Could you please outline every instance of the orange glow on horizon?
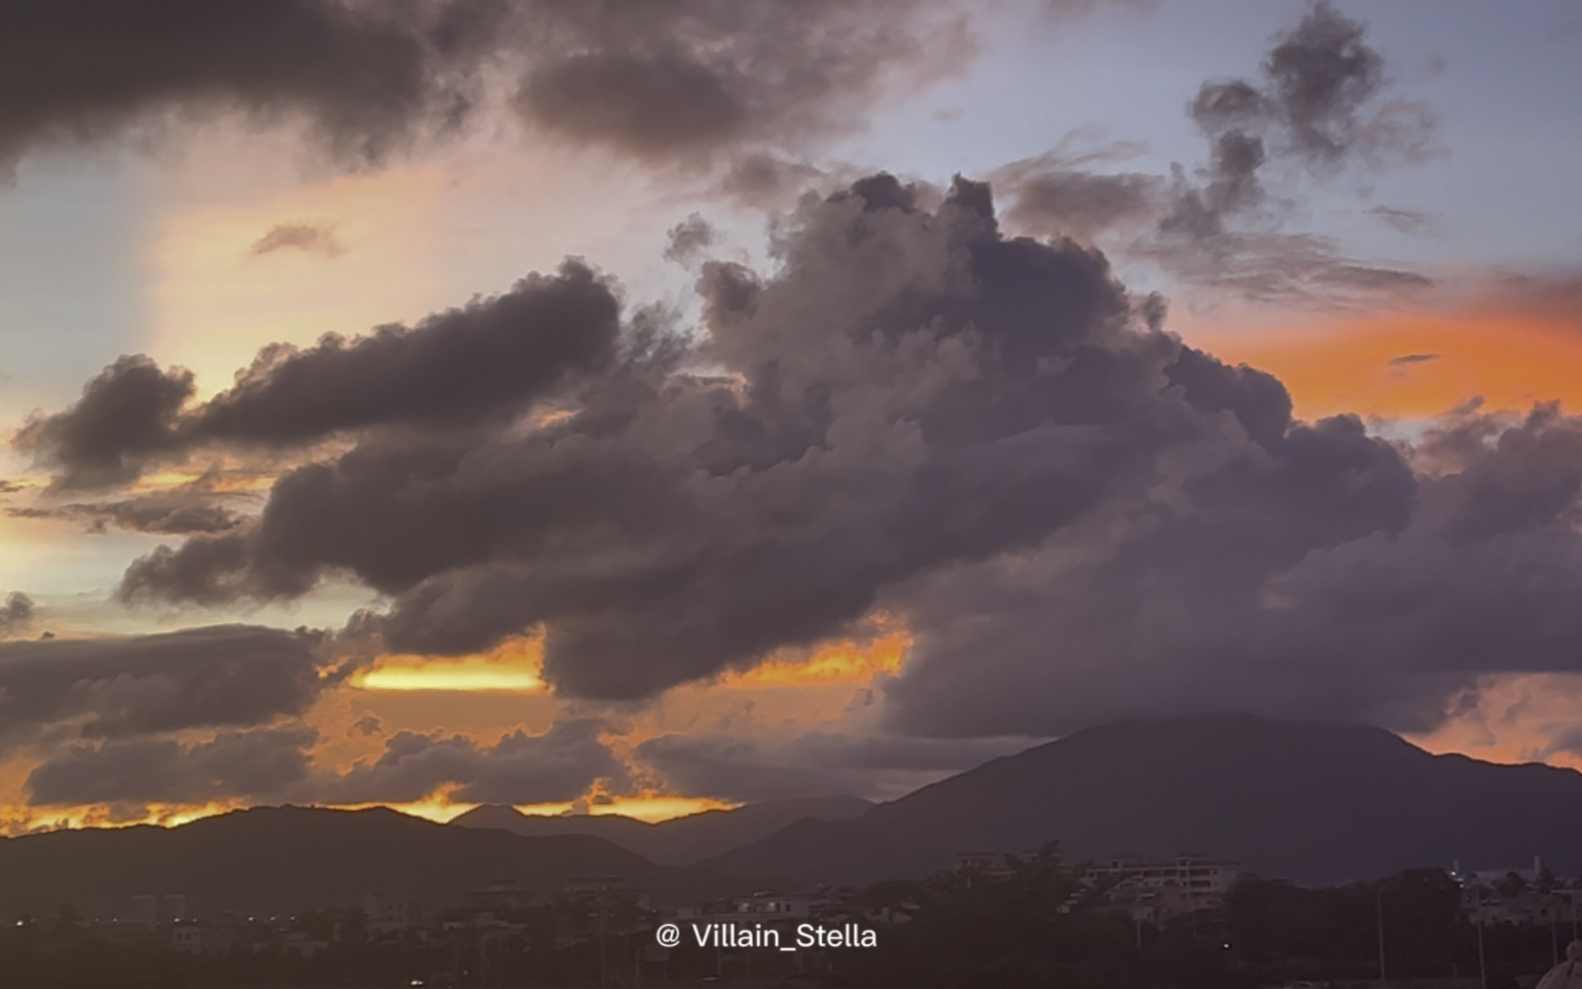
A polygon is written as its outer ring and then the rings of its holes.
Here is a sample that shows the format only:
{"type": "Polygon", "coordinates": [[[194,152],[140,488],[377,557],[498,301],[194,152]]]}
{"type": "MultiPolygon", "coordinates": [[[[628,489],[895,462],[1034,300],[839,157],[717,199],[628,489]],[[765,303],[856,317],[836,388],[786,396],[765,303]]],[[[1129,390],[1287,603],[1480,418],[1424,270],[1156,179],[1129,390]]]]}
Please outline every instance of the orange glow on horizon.
{"type": "MultiPolygon", "coordinates": [[[[139,826],[176,827],[197,820],[248,808],[246,804],[210,804],[199,806],[155,806],[145,815],[135,819],[115,819],[109,810],[101,806],[51,810],[20,807],[0,807],[0,834],[9,836],[65,830],[120,828],[139,826]]],[[[562,803],[515,806],[519,812],[533,816],[556,817],[579,815],[602,816],[619,815],[653,823],[707,811],[732,809],[740,805],[713,799],[666,795],[619,797],[602,804],[562,803]]],[[[330,809],[351,811],[383,808],[438,823],[446,823],[480,805],[473,803],[452,803],[440,795],[422,801],[405,803],[337,805],[314,805],[330,809]]]]}
{"type": "Polygon", "coordinates": [[[1539,402],[1557,400],[1572,408],[1582,407],[1582,380],[1573,371],[1582,361],[1582,330],[1560,314],[1475,312],[1423,312],[1376,315],[1265,333],[1241,331],[1194,333],[1187,340],[1231,364],[1244,363],[1277,376],[1291,393],[1298,417],[1309,419],[1344,413],[1383,417],[1422,417],[1437,415],[1480,395],[1488,409],[1524,410],[1539,402]]]}

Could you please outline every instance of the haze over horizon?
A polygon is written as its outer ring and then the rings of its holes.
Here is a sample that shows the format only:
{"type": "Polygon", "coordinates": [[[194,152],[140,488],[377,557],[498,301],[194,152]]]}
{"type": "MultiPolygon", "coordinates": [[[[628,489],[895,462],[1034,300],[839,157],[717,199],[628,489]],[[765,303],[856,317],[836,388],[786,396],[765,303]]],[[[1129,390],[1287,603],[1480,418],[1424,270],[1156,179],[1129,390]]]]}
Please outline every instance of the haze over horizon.
{"type": "Polygon", "coordinates": [[[1560,0],[1498,10],[1465,0],[1436,5],[1159,0],[896,0],[578,5],[549,0],[240,0],[0,4],[0,437],[0,831],[184,819],[248,805],[392,806],[444,820],[480,803],[664,817],[764,800],[845,793],[879,801],[1089,726],[1223,712],[1384,727],[1433,752],[1582,768],[1582,418],[1582,208],[1565,163],[1578,159],[1582,21],[1560,0]]]}

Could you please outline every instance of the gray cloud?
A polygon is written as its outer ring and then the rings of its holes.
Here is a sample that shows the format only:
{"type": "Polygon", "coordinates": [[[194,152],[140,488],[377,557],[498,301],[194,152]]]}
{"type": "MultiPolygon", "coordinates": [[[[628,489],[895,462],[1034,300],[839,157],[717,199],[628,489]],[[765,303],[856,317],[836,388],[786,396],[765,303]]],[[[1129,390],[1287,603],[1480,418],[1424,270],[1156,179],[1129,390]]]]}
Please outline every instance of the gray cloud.
{"type": "Polygon", "coordinates": [[[699,214],[693,213],[685,220],[671,229],[668,235],[668,243],[663,255],[667,260],[684,264],[692,262],[716,242],[717,234],[713,227],[699,214]]]}
{"type": "Polygon", "coordinates": [[[1270,161],[1293,162],[1320,178],[1354,166],[1377,168],[1431,158],[1436,119],[1427,104],[1384,98],[1383,57],[1364,40],[1365,27],[1341,14],[1326,0],[1315,0],[1298,26],[1277,36],[1263,63],[1261,82],[1225,78],[1204,83],[1187,110],[1210,143],[1210,161],[1193,176],[1175,166],[1170,206],[1158,222],[1159,237],[1141,251],[1188,281],[1234,290],[1256,300],[1293,302],[1336,300],[1409,291],[1429,284],[1423,276],[1346,259],[1330,239],[1277,232],[1278,217],[1261,214],[1269,197],[1260,175],[1270,161]],[[1233,222],[1248,217],[1261,218],[1260,229],[1236,229],[1233,222]]]}
{"type": "Polygon", "coordinates": [[[1438,725],[1455,699],[1472,696],[1487,673],[1581,671],[1582,623],[1566,603],[1582,589],[1582,540],[1576,529],[1582,480],[1582,423],[1544,407],[1517,424],[1474,414],[1431,433],[1414,455],[1433,465],[1433,472],[1404,477],[1381,450],[1369,453],[1359,425],[1336,421],[1327,428],[1355,434],[1343,459],[1340,446],[1303,468],[1228,462],[1188,484],[1112,505],[1101,523],[1070,531],[1033,559],[984,565],[917,585],[891,603],[921,617],[922,651],[888,695],[897,728],[934,734],[1019,731],[1056,733],[1117,718],[1237,710],[1274,716],[1369,721],[1411,731],[1438,725]],[[1340,516],[1321,502],[1353,499],[1336,488],[1382,472],[1393,480],[1340,516]],[[1304,492],[1284,508],[1266,496],[1298,483],[1304,492]]]}
{"type": "Polygon", "coordinates": [[[594,6],[549,1],[533,5],[530,17],[538,53],[515,100],[518,111],[539,130],[579,143],[605,145],[648,160],[695,159],[728,146],[799,138],[851,129],[860,121],[858,111],[898,76],[926,80],[959,67],[974,51],[968,32],[949,5],[930,0],[865,0],[855,3],[815,0],[791,6],[767,0],[723,4],[693,0],[658,5],[625,1],[594,6]]]}
{"type": "MultiPolygon", "coordinates": [[[[1001,234],[987,186],[959,180],[938,208],[920,208],[916,191],[882,174],[822,201],[807,200],[782,230],[772,276],[720,261],[701,267],[705,338],[689,343],[653,325],[631,326],[613,358],[556,392],[563,415],[528,428],[499,419],[452,431],[375,430],[280,477],[259,517],[236,531],[191,539],[133,563],[122,586],[125,597],[217,603],[302,596],[328,575],[350,575],[390,597],[389,609],[355,622],[401,652],[465,654],[543,624],[546,675],[564,697],[629,700],[755,663],[768,651],[844,634],[876,608],[909,616],[917,654],[886,690],[885,710],[897,732],[925,735],[1058,735],[1086,723],[1132,716],[1238,709],[1279,716],[1370,719],[1395,727],[1428,727],[1485,672],[1572,668],[1582,635],[1570,608],[1582,553],[1572,521],[1582,469],[1582,429],[1549,409],[1517,424],[1467,413],[1412,448],[1373,438],[1353,416],[1300,423],[1279,380],[1247,367],[1230,367],[1162,332],[1162,304],[1126,295],[1100,254],[1066,239],[1043,243],[1001,234]]],[[[431,782],[479,751],[471,741],[412,739],[361,778],[431,782]]],[[[672,768],[731,760],[683,751],[672,768]]],[[[812,786],[792,762],[785,789],[812,786]]]]}
{"type": "Polygon", "coordinates": [[[1440,359],[1442,355],[1435,353],[1423,353],[1421,354],[1408,354],[1395,357],[1386,362],[1388,366],[1395,367],[1408,366],[1431,362],[1440,359]]]}
{"type": "Polygon", "coordinates": [[[304,712],[325,686],[314,651],[319,638],[311,633],[232,625],[189,629],[172,633],[104,639],[69,639],[0,643],[0,738],[60,724],[79,725],[84,738],[117,738],[197,727],[252,726],[304,712]]]}
{"type": "Polygon", "coordinates": [[[334,225],[310,223],[277,224],[250,247],[249,252],[252,256],[262,256],[282,250],[294,250],[322,254],[333,257],[344,253],[345,249],[336,238],[334,225]]]}
{"type": "MultiPolygon", "coordinates": [[[[238,0],[218,6],[197,0],[152,0],[135,8],[108,0],[63,0],[43,7],[14,2],[0,9],[0,88],[17,96],[0,102],[0,163],[10,165],[33,148],[116,141],[134,130],[232,112],[264,126],[301,118],[316,141],[344,164],[362,167],[463,131],[491,97],[488,78],[516,79],[508,104],[540,137],[603,147],[653,163],[720,164],[747,147],[760,153],[860,128],[868,106],[888,92],[909,91],[960,68],[977,48],[964,14],[949,0],[810,0],[792,5],[770,0],[583,3],[566,0],[365,0],[238,0]]],[[[1147,6],[1132,0],[1064,0],[1046,5],[1057,16],[1085,15],[1102,6],[1147,6]]],[[[259,245],[302,246],[306,228],[288,227],[259,245]]]]}
{"type": "Polygon", "coordinates": [[[313,729],[297,727],[221,731],[211,740],[184,744],[174,739],[139,739],[74,745],[46,759],[32,770],[24,786],[32,806],[75,806],[101,804],[145,805],[154,803],[197,804],[233,798],[264,800],[280,797],[308,781],[311,762],[305,750],[318,739],[313,729]]]}
{"type": "Polygon", "coordinates": [[[31,597],[21,591],[12,591],[6,597],[0,608],[0,638],[6,638],[25,630],[31,625],[35,615],[35,604],[31,597]]]}
{"type": "Polygon", "coordinates": [[[175,427],[182,408],[196,391],[192,374],[181,367],[163,371],[150,359],[140,354],[121,358],[84,386],[82,398],[66,412],[30,420],[15,436],[13,446],[63,470],[54,483],[64,489],[112,486],[136,480],[145,459],[176,447],[175,427]]]}
{"type": "Polygon", "coordinates": [[[200,0],[153,0],[133,6],[111,0],[66,0],[51,4],[7,3],[0,7],[0,93],[0,162],[11,163],[33,146],[114,139],[129,126],[172,107],[193,111],[239,110],[263,121],[298,113],[311,121],[316,135],[335,155],[356,162],[377,161],[408,145],[420,132],[454,122],[467,108],[476,33],[466,25],[483,23],[490,5],[467,1],[419,6],[394,3],[348,5],[324,0],[236,0],[218,5],[200,0]]]}
{"type": "MultiPolygon", "coordinates": [[[[1290,305],[1342,306],[1421,291],[1432,282],[1424,275],[1347,257],[1332,238],[1281,230],[1288,212],[1288,199],[1270,192],[1265,180],[1272,166],[1295,166],[1296,173],[1323,179],[1350,168],[1382,168],[1432,157],[1436,118],[1426,104],[1384,98],[1383,58],[1365,41],[1365,27],[1341,14],[1327,0],[1317,0],[1292,30],[1277,35],[1262,65],[1260,79],[1219,78],[1205,82],[1187,106],[1188,114],[1208,142],[1208,162],[1194,169],[1174,164],[1169,177],[1097,170],[1137,155],[1140,145],[1116,142],[1080,151],[1081,131],[1069,136],[1045,154],[998,168],[991,177],[1010,198],[1006,218],[1017,230],[1099,239],[1120,251],[1158,264],[1178,279],[1256,300],[1290,305]]],[[[1369,212],[1403,230],[1426,219],[1409,212],[1378,207],[1369,212]]],[[[1290,180],[1293,168],[1275,171],[1290,180]]]]}
{"type": "Polygon", "coordinates": [[[1398,232],[1416,235],[1427,233],[1433,225],[1433,217],[1429,214],[1419,211],[1394,208],[1380,205],[1370,208],[1367,213],[1398,232]]]}
{"type": "Polygon", "coordinates": [[[90,533],[104,533],[110,526],[129,531],[171,535],[212,534],[228,531],[242,524],[243,516],[223,503],[245,500],[246,496],[220,490],[215,484],[219,473],[213,471],[194,481],[163,491],[112,500],[52,505],[46,502],[32,506],[5,509],[7,515],[20,518],[68,520],[84,524],[90,533]]]}
{"type": "Polygon", "coordinates": [[[233,387],[195,409],[184,408],[195,391],[191,373],[177,367],[164,372],[144,356],[123,357],[87,385],[79,402],[63,412],[33,419],[19,431],[13,444],[59,470],[54,484],[64,490],[127,484],[155,459],[177,457],[209,443],[278,447],[309,444],[341,431],[383,426],[458,427],[519,412],[554,388],[567,374],[596,368],[614,358],[620,306],[606,282],[584,265],[569,260],[555,276],[535,275],[520,281],[507,293],[429,317],[412,328],[390,325],[349,341],[333,334],[307,350],[276,344],[262,351],[233,387]]]}
{"type": "MultiPolygon", "coordinates": [[[[561,721],[541,736],[515,730],[490,746],[463,736],[424,735],[402,730],[388,737],[381,755],[340,772],[315,764],[309,752],[320,739],[316,730],[299,725],[220,730],[206,740],[185,740],[173,737],[110,739],[71,745],[50,756],[32,770],[24,787],[33,806],[112,805],[134,810],[148,805],[233,800],[342,804],[411,802],[445,788],[458,801],[527,804],[571,801],[584,796],[595,782],[618,794],[630,787],[625,767],[598,738],[602,724],[586,721],[561,721]]],[[[363,734],[379,733],[376,725],[363,720],[363,734]]]]}
{"type": "Polygon", "coordinates": [[[709,265],[701,279],[712,333],[703,356],[743,375],[744,385],[635,361],[587,388],[577,414],[538,432],[440,440],[371,440],[337,461],[303,467],[282,478],[255,526],[162,552],[133,564],[122,587],[127,596],[207,601],[302,594],[324,573],[346,570],[397,599],[380,628],[393,648],[444,653],[477,650],[540,621],[548,622],[547,673],[570,695],[629,698],[754,661],[766,648],[817,640],[862,617],[884,584],[917,572],[1031,545],[1080,516],[1146,463],[1191,409],[1153,392],[1180,345],[1158,332],[1128,329],[1132,305],[1097,255],[1070,243],[1046,246],[996,236],[986,188],[963,182],[937,215],[915,208],[909,189],[880,175],[812,210],[779,278],[763,285],[734,265],[709,265]]]}
{"type": "Polygon", "coordinates": [[[624,766],[598,738],[603,726],[596,721],[557,721],[546,734],[533,736],[519,730],[503,736],[494,746],[481,745],[464,736],[423,735],[403,730],[387,738],[385,750],[376,761],[359,763],[342,775],[315,782],[316,799],[332,803],[417,801],[445,785],[457,784],[451,798],[463,802],[526,804],[568,802],[583,796],[595,781],[603,779],[617,793],[628,786],[624,766]]]}

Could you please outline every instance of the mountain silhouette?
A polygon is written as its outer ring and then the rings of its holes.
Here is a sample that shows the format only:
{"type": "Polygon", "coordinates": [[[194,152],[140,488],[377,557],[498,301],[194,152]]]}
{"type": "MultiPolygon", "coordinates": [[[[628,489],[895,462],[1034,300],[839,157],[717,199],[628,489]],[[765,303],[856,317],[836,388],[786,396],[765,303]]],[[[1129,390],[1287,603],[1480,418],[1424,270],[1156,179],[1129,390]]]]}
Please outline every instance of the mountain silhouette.
{"type": "Polygon", "coordinates": [[[531,838],[494,830],[450,827],[385,809],[345,811],[287,806],[236,811],[171,828],[150,826],[55,831],[0,840],[0,917],[52,915],[63,902],[73,904],[86,917],[126,916],[132,895],[181,893],[194,914],[233,910],[245,915],[283,915],[339,904],[355,904],[372,891],[437,904],[460,903],[467,893],[503,879],[543,894],[559,892],[568,879],[617,876],[630,885],[648,890],[657,903],[689,903],[741,891],[738,885],[699,871],[658,865],[595,836],[566,835],[531,838]]]}
{"type": "Polygon", "coordinates": [[[795,875],[805,880],[860,881],[868,877],[853,849],[887,849],[890,860],[915,861],[914,873],[947,865],[953,852],[1028,851],[1054,839],[1073,858],[1168,857],[1191,851],[1233,859],[1259,874],[1316,886],[1370,878],[1413,866],[1488,868],[1524,865],[1538,854],[1562,873],[1582,868],[1582,847],[1574,840],[1582,821],[1582,772],[1538,764],[1498,765],[1459,755],[1433,755],[1382,729],[1358,726],[1278,723],[1249,716],[1219,716],[1121,724],[1086,730],[937,782],[855,819],[818,830],[790,829],[704,862],[739,875],[795,875]]]}
{"type": "Polygon", "coordinates": [[[597,836],[661,864],[690,865],[722,851],[753,843],[801,820],[838,821],[859,817],[874,808],[871,802],[847,795],[759,802],[728,810],[711,810],[671,819],[655,824],[619,815],[525,815],[508,806],[484,805],[456,817],[451,824],[477,828],[495,828],[529,836],[580,834],[597,836]]]}

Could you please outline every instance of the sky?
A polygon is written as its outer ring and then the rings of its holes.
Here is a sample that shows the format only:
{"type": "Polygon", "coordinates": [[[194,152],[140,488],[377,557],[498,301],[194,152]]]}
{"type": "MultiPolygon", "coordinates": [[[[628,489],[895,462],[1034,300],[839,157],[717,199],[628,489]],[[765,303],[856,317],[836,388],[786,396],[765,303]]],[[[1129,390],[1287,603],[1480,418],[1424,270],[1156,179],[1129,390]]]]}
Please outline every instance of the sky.
{"type": "Polygon", "coordinates": [[[1116,721],[1228,712],[1385,726],[1434,751],[1582,767],[1582,377],[1582,207],[1569,166],[1582,156],[1582,18],[1566,0],[1327,3],[1232,0],[738,0],[292,0],[0,3],[0,831],[180,820],[253,804],[391,805],[443,820],[479,803],[660,818],[756,800],[847,793],[880,800],[1077,729],[1116,721]]]}

